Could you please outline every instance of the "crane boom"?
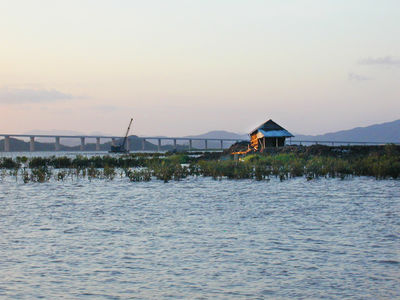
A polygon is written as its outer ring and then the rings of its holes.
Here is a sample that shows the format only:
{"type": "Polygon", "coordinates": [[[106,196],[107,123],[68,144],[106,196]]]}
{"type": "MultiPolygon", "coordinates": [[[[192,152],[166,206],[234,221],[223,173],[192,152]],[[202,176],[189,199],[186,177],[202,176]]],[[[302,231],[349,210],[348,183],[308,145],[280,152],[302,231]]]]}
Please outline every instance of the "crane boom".
{"type": "Polygon", "coordinates": [[[131,118],[130,122],[125,135],[122,145],[122,149],[125,149],[125,146],[128,134],[133,120],[133,118],[131,118]]]}
{"type": "Polygon", "coordinates": [[[129,149],[126,149],[125,147],[127,140],[130,128],[133,121],[133,118],[131,118],[130,122],[125,135],[122,143],[118,145],[111,145],[111,150],[108,152],[113,153],[129,153],[129,149]]]}

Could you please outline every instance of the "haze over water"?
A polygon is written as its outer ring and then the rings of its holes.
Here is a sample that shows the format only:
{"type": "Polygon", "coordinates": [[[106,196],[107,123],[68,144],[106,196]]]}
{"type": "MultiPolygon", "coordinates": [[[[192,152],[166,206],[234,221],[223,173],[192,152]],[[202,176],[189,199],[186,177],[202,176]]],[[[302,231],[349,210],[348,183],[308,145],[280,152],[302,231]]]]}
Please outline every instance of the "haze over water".
{"type": "Polygon", "coordinates": [[[213,130],[224,130],[240,133],[246,133],[271,118],[293,133],[319,134],[391,121],[399,119],[400,39],[400,5],[398,0],[332,0],[250,1],[218,0],[186,1],[182,0],[114,1],[71,0],[67,1],[39,0],[17,0],[13,1],[0,1],[0,33],[2,44],[0,60],[0,133],[22,133],[30,131],[100,133],[118,135],[124,131],[130,118],[135,118],[132,134],[147,136],[182,136],[199,134],[213,130]]]}
{"type": "Polygon", "coordinates": [[[22,184],[9,175],[0,179],[0,296],[13,299],[56,298],[118,299],[125,298],[204,298],[243,299],[280,298],[393,299],[399,297],[400,197],[399,181],[356,178],[347,180],[327,179],[308,181],[302,178],[280,182],[276,180],[257,182],[249,180],[227,180],[217,181],[207,178],[191,178],[178,182],[165,183],[156,180],[143,183],[131,183],[125,178],[116,178],[112,181],[85,179],[22,184]]]}

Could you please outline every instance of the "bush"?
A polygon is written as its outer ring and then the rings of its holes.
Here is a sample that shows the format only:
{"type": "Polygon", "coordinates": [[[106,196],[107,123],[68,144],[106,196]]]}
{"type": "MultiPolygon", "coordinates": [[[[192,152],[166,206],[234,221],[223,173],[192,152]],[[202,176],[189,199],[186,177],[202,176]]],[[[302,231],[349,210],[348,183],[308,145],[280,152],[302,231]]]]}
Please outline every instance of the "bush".
{"type": "Polygon", "coordinates": [[[33,169],[34,168],[46,167],[47,168],[49,161],[49,159],[47,158],[38,157],[34,157],[30,159],[29,164],[29,168],[33,169]]]}
{"type": "Polygon", "coordinates": [[[9,169],[18,169],[20,166],[21,165],[12,159],[13,158],[4,157],[0,159],[0,168],[9,169]]]}

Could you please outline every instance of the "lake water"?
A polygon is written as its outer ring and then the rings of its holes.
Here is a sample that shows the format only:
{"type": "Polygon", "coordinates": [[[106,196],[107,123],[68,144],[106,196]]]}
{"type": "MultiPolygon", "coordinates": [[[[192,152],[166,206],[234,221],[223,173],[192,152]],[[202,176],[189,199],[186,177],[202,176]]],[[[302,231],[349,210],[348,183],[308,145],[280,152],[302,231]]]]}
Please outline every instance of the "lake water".
{"type": "Polygon", "coordinates": [[[179,182],[164,183],[160,181],[133,183],[124,178],[116,178],[112,181],[79,179],[72,181],[24,184],[9,175],[0,180],[0,298],[23,299],[43,298],[50,299],[66,298],[109,299],[137,298],[210,299],[308,299],[312,298],[347,299],[392,299],[400,297],[400,181],[392,180],[379,181],[369,178],[306,180],[302,178],[280,181],[225,180],[217,181],[207,178],[189,178],[179,182]]]}

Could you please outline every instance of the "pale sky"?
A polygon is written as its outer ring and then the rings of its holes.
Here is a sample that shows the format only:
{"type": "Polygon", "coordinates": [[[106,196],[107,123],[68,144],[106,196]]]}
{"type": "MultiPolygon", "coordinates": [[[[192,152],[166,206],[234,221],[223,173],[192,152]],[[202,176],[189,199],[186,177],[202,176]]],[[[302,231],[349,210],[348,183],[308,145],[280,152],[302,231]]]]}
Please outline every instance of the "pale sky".
{"type": "Polygon", "coordinates": [[[132,115],[134,121],[132,134],[179,136],[204,133],[211,130],[223,130],[245,133],[261,123],[271,118],[293,133],[318,134],[400,119],[400,1],[354,0],[288,0],[264,1],[208,0],[116,1],[0,0],[0,133],[20,133],[32,130],[72,130],[87,133],[96,131],[111,134],[123,134],[132,115]]]}

